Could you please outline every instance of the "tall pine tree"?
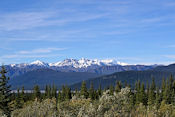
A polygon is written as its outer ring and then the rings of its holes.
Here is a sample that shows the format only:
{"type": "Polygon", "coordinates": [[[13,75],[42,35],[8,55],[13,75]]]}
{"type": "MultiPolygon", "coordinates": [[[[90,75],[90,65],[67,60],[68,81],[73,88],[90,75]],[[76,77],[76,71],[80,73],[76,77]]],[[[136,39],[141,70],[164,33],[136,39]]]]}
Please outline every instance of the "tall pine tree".
{"type": "Polygon", "coordinates": [[[121,91],[122,86],[121,82],[117,81],[116,83],[115,92],[117,93],[121,91]]]}
{"type": "Polygon", "coordinates": [[[6,73],[7,73],[4,66],[2,66],[1,68],[0,75],[1,73],[0,80],[0,108],[7,117],[10,117],[11,113],[11,108],[10,110],[9,104],[11,100],[10,101],[11,96],[11,92],[10,87],[11,87],[8,83],[9,77],[6,77],[6,73]]]}
{"type": "Polygon", "coordinates": [[[81,92],[81,96],[85,97],[83,98],[88,98],[88,94],[86,84],[84,80],[82,83],[80,94],[81,92]]]}
{"type": "Polygon", "coordinates": [[[92,100],[96,99],[95,98],[95,95],[93,83],[90,84],[89,94],[89,98],[92,100]]]}
{"type": "Polygon", "coordinates": [[[154,104],[156,98],[155,97],[156,86],[154,78],[152,78],[152,82],[149,90],[148,99],[148,105],[150,106],[154,104]]]}
{"type": "Polygon", "coordinates": [[[41,96],[40,89],[38,85],[37,85],[35,86],[34,87],[34,93],[33,91],[34,95],[34,98],[38,100],[40,100],[41,96]]]}

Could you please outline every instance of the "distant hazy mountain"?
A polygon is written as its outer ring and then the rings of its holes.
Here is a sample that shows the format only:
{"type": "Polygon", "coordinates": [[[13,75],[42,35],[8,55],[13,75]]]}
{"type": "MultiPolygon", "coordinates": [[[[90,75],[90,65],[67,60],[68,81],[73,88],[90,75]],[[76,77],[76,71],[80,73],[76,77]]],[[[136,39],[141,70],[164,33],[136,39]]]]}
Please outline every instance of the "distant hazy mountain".
{"type": "Polygon", "coordinates": [[[12,78],[10,78],[10,84],[12,85],[12,89],[22,88],[20,87],[24,86],[26,90],[27,89],[32,89],[34,85],[39,85],[41,89],[44,89],[46,85],[51,85],[53,84],[59,87],[63,85],[68,85],[72,84],[95,77],[100,76],[94,73],[78,72],[61,72],[50,69],[39,69],[37,70],[30,71],[26,73],[25,73],[22,75],[16,76],[12,78]]]}
{"type": "Polygon", "coordinates": [[[65,59],[65,60],[54,63],[46,63],[38,60],[31,63],[26,64],[28,63],[14,64],[6,65],[6,69],[8,70],[8,74],[10,77],[14,77],[28,72],[29,71],[46,68],[49,69],[56,70],[54,71],[69,72],[87,72],[99,74],[111,74],[111,73],[124,71],[133,70],[139,71],[151,69],[157,67],[154,65],[147,66],[143,65],[129,65],[125,63],[119,62],[115,60],[111,59],[103,60],[96,60],[98,59],[91,60],[82,58],[82,59],[79,60],[75,59],[65,59]]]}
{"type": "MultiPolygon", "coordinates": [[[[170,64],[172,65],[164,66],[159,66],[151,70],[139,71],[129,71],[117,72],[110,75],[106,75],[95,78],[92,78],[85,81],[87,85],[87,87],[89,87],[91,82],[93,83],[95,88],[98,88],[99,84],[100,86],[100,83],[103,88],[111,85],[115,85],[116,81],[120,81],[124,84],[126,82],[130,84],[132,86],[134,85],[136,81],[141,80],[139,81],[146,83],[144,84],[149,83],[151,82],[153,77],[154,77],[157,84],[160,85],[161,82],[164,77],[165,79],[170,77],[170,75],[173,75],[175,79],[175,64],[170,64]]],[[[72,88],[80,88],[81,86],[81,82],[75,84],[70,86],[72,88]]]]}

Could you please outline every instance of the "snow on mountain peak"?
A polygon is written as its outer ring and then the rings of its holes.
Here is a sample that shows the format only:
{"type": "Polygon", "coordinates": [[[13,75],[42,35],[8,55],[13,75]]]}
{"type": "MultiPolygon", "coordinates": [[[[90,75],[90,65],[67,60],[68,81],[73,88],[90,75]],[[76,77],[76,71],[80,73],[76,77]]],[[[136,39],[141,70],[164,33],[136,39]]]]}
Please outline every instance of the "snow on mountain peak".
{"type": "Polygon", "coordinates": [[[92,60],[84,58],[82,58],[78,60],[76,59],[65,59],[65,60],[54,63],[48,64],[51,66],[55,66],[59,67],[66,66],[71,66],[75,68],[86,68],[92,66],[101,66],[108,65],[106,66],[119,65],[127,65],[126,63],[122,63],[117,61],[113,59],[108,59],[102,60],[94,59],[92,60]]]}
{"type": "Polygon", "coordinates": [[[29,64],[32,65],[45,66],[47,66],[47,63],[45,63],[39,60],[37,60],[29,64]]]}
{"type": "Polygon", "coordinates": [[[71,59],[65,59],[65,60],[54,63],[46,63],[39,60],[37,60],[28,64],[22,63],[24,64],[12,64],[9,66],[14,67],[24,67],[30,65],[42,66],[47,67],[62,67],[67,66],[77,68],[85,68],[90,67],[105,66],[121,65],[123,66],[128,65],[128,64],[117,61],[114,59],[104,59],[100,60],[96,59],[88,59],[84,58],[78,59],[80,60],[69,58],[71,59]]]}
{"type": "Polygon", "coordinates": [[[15,67],[17,65],[15,64],[10,64],[11,67],[15,67]]]}

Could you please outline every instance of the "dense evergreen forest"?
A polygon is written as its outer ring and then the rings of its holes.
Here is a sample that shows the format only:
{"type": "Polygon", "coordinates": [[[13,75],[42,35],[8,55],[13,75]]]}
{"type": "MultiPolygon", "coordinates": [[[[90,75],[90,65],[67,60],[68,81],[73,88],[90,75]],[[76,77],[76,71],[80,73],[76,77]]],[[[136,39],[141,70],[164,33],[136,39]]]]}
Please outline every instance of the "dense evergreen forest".
{"type": "Polygon", "coordinates": [[[104,88],[103,89],[99,83],[98,88],[91,82],[88,89],[86,82],[82,82],[80,89],[71,90],[71,88],[67,86],[62,86],[61,90],[57,90],[57,87],[54,85],[47,85],[44,92],[40,92],[40,87],[36,85],[31,93],[25,93],[25,87],[18,89],[16,93],[10,91],[11,87],[8,83],[9,79],[6,75],[6,69],[2,66],[0,78],[0,116],[5,117],[175,117],[175,80],[173,79],[173,75],[169,75],[165,80],[162,75],[162,79],[160,85],[156,84],[160,81],[154,80],[157,78],[152,78],[152,81],[146,84],[138,79],[135,83],[135,85],[131,88],[130,84],[126,82],[124,83],[120,81],[115,81],[115,86],[112,84],[104,88]]]}

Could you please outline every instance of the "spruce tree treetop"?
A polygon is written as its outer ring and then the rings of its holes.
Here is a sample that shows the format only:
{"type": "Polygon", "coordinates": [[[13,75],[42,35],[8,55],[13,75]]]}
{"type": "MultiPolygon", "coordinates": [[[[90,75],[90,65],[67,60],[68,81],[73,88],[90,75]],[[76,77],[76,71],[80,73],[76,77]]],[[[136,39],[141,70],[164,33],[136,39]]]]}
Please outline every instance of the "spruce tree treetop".
{"type": "Polygon", "coordinates": [[[34,98],[38,100],[40,100],[40,95],[41,95],[39,86],[37,85],[35,86],[34,87],[34,98]]]}
{"type": "Polygon", "coordinates": [[[93,100],[95,99],[95,95],[93,83],[91,81],[89,92],[89,97],[92,101],[93,100]]]}
{"type": "Polygon", "coordinates": [[[85,81],[82,82],[81,91],[81,95],[85,97],[86,99],[88,96],[88,94],[86,85],[85,81]]]}

